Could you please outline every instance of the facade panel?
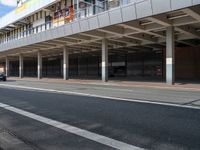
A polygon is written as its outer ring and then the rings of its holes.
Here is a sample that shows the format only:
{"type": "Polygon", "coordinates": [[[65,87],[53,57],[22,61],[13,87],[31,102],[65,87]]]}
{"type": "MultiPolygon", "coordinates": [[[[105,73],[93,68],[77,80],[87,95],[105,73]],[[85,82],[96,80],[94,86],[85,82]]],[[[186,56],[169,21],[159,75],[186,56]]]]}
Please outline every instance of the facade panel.
{"type": "Polygon", "coordinates": [[[152,4],[153,14],[159,14],[165,12],[167,12],[171,10],[171,1],[169,0],[163,0],[165,1],[161,0],[152,0],[152,4]]]}
{"type": "Polygon", "coordinates": [[[192,0],[171,0],[172,10],[174,10],[186,7],[192,6],[192,0]]]}
{"type": "Polygon", "coordinates": [[[123,22],[126,22],[131,20],[135,20],[136,19],[136,15],[135,4],[134,3],[129,5],[128,5],[121,8],[122,10],[122,14],[123,22]]]}

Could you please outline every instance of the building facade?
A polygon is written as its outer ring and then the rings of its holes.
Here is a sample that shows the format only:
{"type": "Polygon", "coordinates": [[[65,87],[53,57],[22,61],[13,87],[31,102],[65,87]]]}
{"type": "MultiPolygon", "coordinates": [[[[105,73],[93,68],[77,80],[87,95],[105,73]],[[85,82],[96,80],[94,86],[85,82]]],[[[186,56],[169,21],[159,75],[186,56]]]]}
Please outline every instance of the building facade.
{"type": "Polygon", "coordinates": [[[134,80],[165,81],[169,84],[173,84],[177,80],[182,80],[195,81],[200,79],[200,0],[105,0],[28,0],[18,1],[18,6],[15,10],[0,18],[0,68],[5,71],[7,76],[30,77],[38,77],[38,79],[45,77],[62,78],[65,80],[72,78],[85,79],[102,79],[103,81],[114,80],[134,80]]]}

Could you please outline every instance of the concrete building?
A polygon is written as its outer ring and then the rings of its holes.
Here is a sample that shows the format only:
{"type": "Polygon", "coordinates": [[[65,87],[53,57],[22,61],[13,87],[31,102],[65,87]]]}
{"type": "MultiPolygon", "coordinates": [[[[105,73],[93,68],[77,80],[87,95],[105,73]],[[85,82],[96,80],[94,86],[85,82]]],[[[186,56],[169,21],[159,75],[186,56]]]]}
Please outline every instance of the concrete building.
{"type": "Polygon", "coordinates": [[[177,80],[195,81],[200,79],[200,0],[97,0],[29,0],[25,1],[19,1],[19,5],[15,10],[0,18],[0,69],[2,67],[8,76],[29,77],[35,77],[39,78],[46,77],[62,78],[65,80],[72,78],[102,79],[104,82],[117,79],[124,80],[134,80],[165,81],[169,84],[173,84],[177,80]]]}

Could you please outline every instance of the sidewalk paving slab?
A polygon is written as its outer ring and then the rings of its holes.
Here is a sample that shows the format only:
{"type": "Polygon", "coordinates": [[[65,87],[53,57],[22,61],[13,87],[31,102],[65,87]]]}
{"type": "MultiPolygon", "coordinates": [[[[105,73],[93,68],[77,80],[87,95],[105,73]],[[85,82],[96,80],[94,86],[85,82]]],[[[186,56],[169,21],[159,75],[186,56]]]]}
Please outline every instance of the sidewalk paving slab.
{"type": "Polygon", "coordinates": [[[130,87],[141,87],[148,88],[165,89],[183,90],[193,90],[200,91],[200,83],[181,83],[177,82],[177,83],[173,85],[169,85],[163,82],[151,82],[133,81],[119,81],[111,80],[108,82],[103,82],[100,80],[90,80],[72,79],[68,80],[49,78],[43,78],[39,80],[36,78],[21,78],[23,79],[16,77],[11,77],[7,79],[11,81],[29,81],[49,83],[53,83],[72,84],[80,84],[95,85],[112,86],[130,87]]]}

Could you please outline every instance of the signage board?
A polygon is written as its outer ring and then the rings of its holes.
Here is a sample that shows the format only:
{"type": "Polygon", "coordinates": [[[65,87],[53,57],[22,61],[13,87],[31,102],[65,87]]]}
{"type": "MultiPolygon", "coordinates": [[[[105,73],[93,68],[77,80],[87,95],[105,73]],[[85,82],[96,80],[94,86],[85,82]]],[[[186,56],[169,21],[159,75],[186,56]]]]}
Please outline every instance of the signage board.
{"type": "Polygon", "coordinates": [[[19,13],[25,10],[26,9],[30,8],[32,5],[40,1],[38,0],[18,0],[17,2],[17,6],[19,6],[15,9],[15,13],[19,13]]]}

